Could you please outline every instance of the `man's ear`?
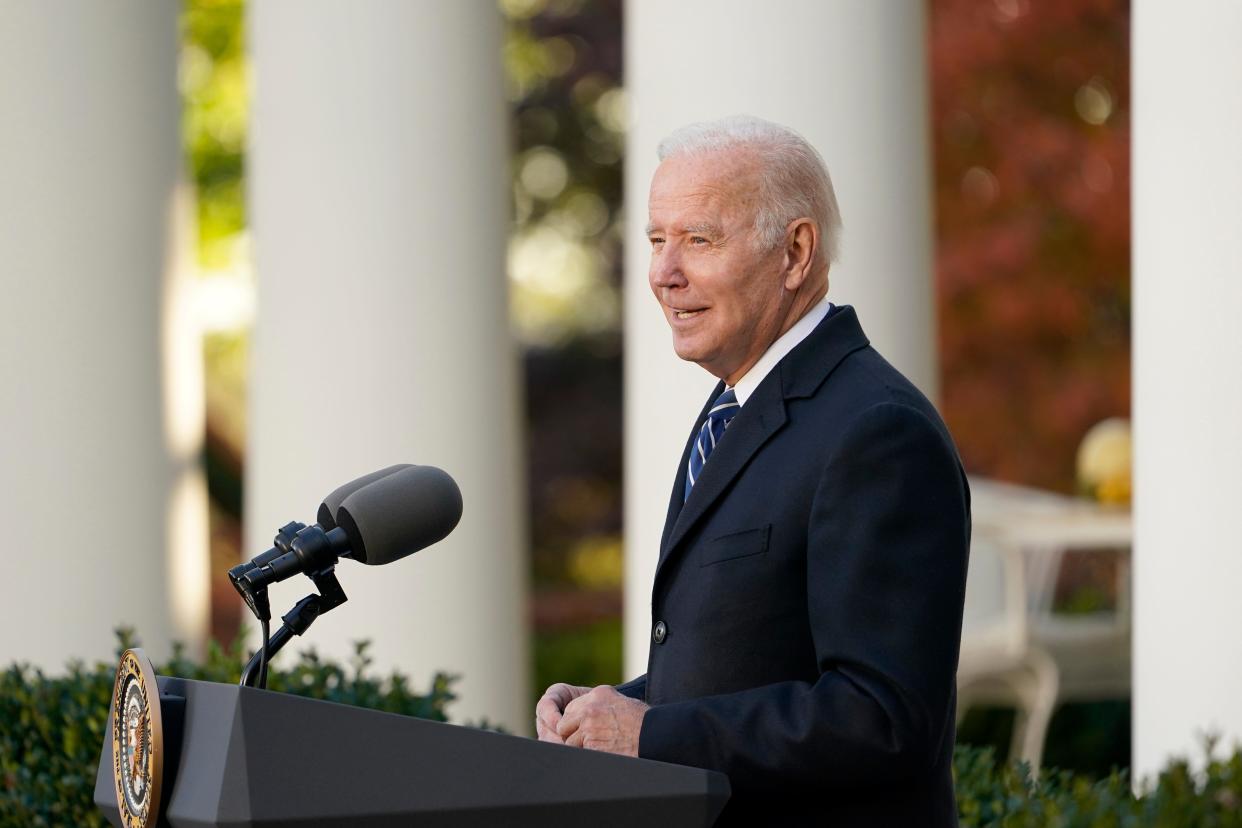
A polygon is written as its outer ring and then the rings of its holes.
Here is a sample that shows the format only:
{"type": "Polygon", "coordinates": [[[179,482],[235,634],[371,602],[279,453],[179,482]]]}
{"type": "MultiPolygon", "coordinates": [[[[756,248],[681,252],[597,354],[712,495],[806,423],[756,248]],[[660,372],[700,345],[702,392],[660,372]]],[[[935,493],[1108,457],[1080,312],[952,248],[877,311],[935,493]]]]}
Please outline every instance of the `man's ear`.
{"type": "Polygon", "coordinates": [[[811,274],[819,243],[819,234],[814,222],[807,218],[801,218],[791,221],[786,231],[784,283],[785,290],[794,291],[800,288],[811,274]]]}

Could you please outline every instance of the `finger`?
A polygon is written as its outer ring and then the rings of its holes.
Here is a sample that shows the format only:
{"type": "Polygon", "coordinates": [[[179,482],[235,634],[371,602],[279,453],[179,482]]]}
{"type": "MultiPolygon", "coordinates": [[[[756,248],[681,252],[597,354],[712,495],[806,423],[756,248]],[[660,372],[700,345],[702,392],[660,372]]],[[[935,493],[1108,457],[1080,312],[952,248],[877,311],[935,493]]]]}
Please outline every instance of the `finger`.
{"type": "Polygon", "coordinates": [[[541,730],[554,734],[562,714],[550,704],[547,705],[542,704],[537,705],[535,718],[537,733],[541,730]]]}
{"type": "Polygon", "coordinates": [[[546,709],[553,709],[558,711],[563,708],[563,704],[555,691],[555,686],[547,688],[536,704],[536,710],[546,709]]]}
{"type": "Polygon", "coordinates": [[[537,723],[537,732],[538,740],[558,744],[563,744],[564,740],[553,730],[543,726],[537,723]]]}
{"type": "Polygon", "coordinates": [[[564,740],[564,744],[574,747],[583,747],[585,740],[585,733],[582,729],[577,729],[564,740]]]}
{"type": "Polygon", "coordinates": [[[545,697],[550,698],[554,703],[558,710],[561,710],[576,697],[575,688],[565,683],[557,683],[550,686],[545,693],[545,697]]]}
{"type": "Polygon", "coordinates": [[[545,696],[536,704],[536,717],[550,727],[555,727],[561,716],[563,707],[550,697],[545,696]]]}
{"type": "Polygon", "coordinates": [[[572,712],[576,711],[578,716],[582,715],[582,711],[588,707],[598,703],[598,697],[588,693],[577,697],[570,701],[562,710],[562,715],[568,715],[572,712]]]}
{"type": "Polygon", "coordinates": [[[566,710],[555,729],[560,737],[567,740],[569,736],[578,730],[584,717],[587,706],[584,704],[572,703],[566,710]]]}
{"type": "Polygon", "coordinates": [[[551,733],[556,733],[561,718],[561,714],[555,714],[549,719],[544,719],[536,716],[537,731],[540,728],[551,733]]]}

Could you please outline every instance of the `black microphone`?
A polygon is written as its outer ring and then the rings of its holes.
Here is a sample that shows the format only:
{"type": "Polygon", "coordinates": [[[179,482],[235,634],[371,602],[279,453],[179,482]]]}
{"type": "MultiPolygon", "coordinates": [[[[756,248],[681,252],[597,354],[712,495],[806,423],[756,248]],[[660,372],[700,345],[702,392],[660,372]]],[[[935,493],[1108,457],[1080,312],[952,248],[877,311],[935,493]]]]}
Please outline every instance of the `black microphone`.
{"type": "Polygon", "coordinates": [[[348,495],[336,511],[336,523],[348,536],[350,548],[349,557],[364,564],[377,565],[390,563],[440,541],[452,532],[461,518],[463,506],[461,493],[453,478],[441,469],[430,466],[412,466],[398,471],[348,495]]]}
{"type": "Polygon", "coordinates": [[[294,635],[303,635],[316,618],[348,600],[334,574],[335,565],[342,556],[373,565],[393,562],[441,540],[456,527],[462,512],[461,493],[453,479],[440,469],[427,466],[398,465],[384,469],[340,487],[325,498],[318,512],[319,523],[309,526],[291,522],[276,535],[274,547],[247,564],[229,571],[235,587],[262,623],[263,645],[251,658],[242,673],[240,685],[266,687],[266,660],[280,651],[294,635]],[[319,591],[302,599],[282,619],[283,624],[269,643],[268,624],[270,617],[267,587],[298,574],[307,574],[319,591]]]}
{"type": "Polygon", "coordinates": [[[354,489],[341,499],[334,515],[320,515],[321,523],[299,529],[289,543],[288,551],[242,573],[239,580],[247,592],[254,592],[298,574],[313,574],[334,565],[342,556],[373,565],[393,562],[441,540],[455,528],[463,511],[460,489],[447,473],[432,466],[405,466],[354,489]],[[333,525],[325,531],[324,518],[332,518],[333,525]]]}
{"type": "Polygon", "coordinates": [[[396,464],[356,479],[339,487],[325,497],[318,509],[317,516],[317,522],[326,532],[336,527],[335,515],[344,500],[350,495],[371,483],[389,476],[399,471],[415,467],[411,464],[396,464]]]}
{"type": "MultiPolygon", "coordinates": [[[[253,586],[242,578],[246,573],[271,564],[280,557],[290,553],[292,543],[298,532],[306,528],[305,524],[293,521],[280,528],[273,540],[273,547],[249,561],[241,563],[227,571],[230,581],[256,616],[262,620],[270,616],[265,594],[255,592],[253,586]]],[[[317,518],[319,524],[326,532],[336,527],[333,516],[343,500],[355,491],[398,471],[412,467],[412,464],[396,464],[360,477],[339,487],[325,497],[319,508],[317,518]]]]}

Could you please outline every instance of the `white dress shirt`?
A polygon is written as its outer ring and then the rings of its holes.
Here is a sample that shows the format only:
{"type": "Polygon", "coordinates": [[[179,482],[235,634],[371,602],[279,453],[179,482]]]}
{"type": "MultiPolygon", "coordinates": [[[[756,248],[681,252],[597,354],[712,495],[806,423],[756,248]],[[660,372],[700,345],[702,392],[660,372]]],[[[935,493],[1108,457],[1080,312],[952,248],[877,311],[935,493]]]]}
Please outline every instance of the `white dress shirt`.
{"type": "Polygon", "coordinates": [[[733,387],[735,394],[740,405],[744,406],[749,397],[768,374],[780,361],[786,355],[807,337],[826,316],[832,308],[832,304],[826,296],[814,306],[768,348],[760,358],[733,387]]]}

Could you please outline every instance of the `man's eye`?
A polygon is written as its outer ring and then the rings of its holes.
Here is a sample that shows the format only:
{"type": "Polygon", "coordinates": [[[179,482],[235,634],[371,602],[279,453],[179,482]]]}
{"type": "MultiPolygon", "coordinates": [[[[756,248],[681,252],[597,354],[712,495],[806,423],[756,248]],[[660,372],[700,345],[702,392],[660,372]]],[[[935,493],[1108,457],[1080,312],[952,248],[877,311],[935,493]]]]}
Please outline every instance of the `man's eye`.
{"type": "Polygon", "coordinates": [[[661,237],[656,237],[652,236],[654,237],[649,237],[649,240],[652,245],[655,246],[662,244],[665,240],[661,237]]]}
{"type": "Polygon", "coordinates": [[[708,244],[708,240],[704,237],[700,236],[691,236],[690,240],[692,245],[696,245],[700,246],[708,244]]]}

